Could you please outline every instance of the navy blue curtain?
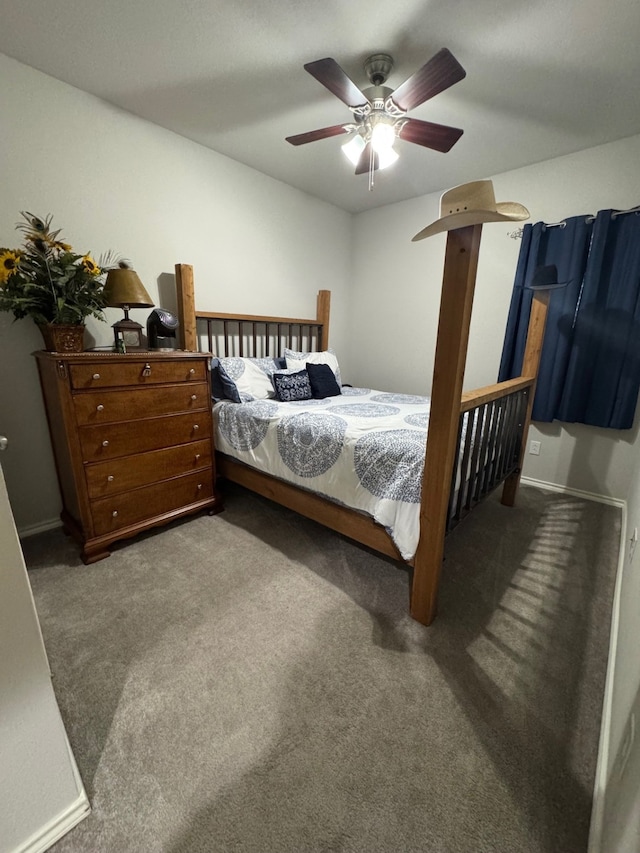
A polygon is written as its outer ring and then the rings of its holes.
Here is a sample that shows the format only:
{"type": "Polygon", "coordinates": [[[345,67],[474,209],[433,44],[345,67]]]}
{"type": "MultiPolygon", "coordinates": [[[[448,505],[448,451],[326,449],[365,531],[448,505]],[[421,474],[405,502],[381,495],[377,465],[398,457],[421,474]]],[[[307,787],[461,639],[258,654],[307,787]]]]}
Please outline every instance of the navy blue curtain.
{"type": "Polygon", "coordinates": [[[559,280],[569,282],[566,288],[552,291],[533,414],[533,420],[574,422],[619,429],[632,428],[640,383],[640,216],[634,213],[620,214],[605,209],[595,217],[572,217],[563,226],[525,225],[499,375],[499,381],[520,375],[533,291],[525,289],[538,265],[556,264],[559,280]]]}
{"type": "Polygon", "coordinates": [[[595,222],[591,248],[575,322],[571,355],[568,366],[564,392],[556,417],[564,422],[577,422],[603,427],[627,429],[632,427],[640,383],[640,216],[632,213],[616,215],[609,210],[599,211],[595,222]]]}
{"type": "Polygon", "coordinates": [[[593,222],[585,216],[568,218],[562,225],[548,226],[541,222],[525,225],[510,307],[498,381],[518,377],[521,372],[533,292],[527,287],[537,266],[556,264],[559,282],[568,282],[567,287],[552,291],[532,417],[536,421],[552,421],[556,416],[563,394],[567,369],[572,349],[574,319],[587,262],[593,222]]]}

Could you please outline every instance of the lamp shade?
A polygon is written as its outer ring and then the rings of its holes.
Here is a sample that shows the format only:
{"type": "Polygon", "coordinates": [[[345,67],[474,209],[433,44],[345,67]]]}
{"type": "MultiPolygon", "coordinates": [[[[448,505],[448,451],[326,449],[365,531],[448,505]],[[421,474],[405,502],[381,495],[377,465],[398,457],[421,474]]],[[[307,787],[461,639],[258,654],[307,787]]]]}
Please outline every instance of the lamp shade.
{"type": "Polygon", "coordinates": [[[136,308],[153,307],[154,304],[137,274],[134,270],[126,268],[116,268],[108,271],[104,291],[106,303],[109,307],[122,307],[126,305],[130,308],[136,308]]]}
{"type": "Polygon", "coordinates": [[[341,146],[342,150],[355,167],[358,165],[362,152],[365,147],[365,141],[360,134],[356,134],[351,140],[341,146]]]}

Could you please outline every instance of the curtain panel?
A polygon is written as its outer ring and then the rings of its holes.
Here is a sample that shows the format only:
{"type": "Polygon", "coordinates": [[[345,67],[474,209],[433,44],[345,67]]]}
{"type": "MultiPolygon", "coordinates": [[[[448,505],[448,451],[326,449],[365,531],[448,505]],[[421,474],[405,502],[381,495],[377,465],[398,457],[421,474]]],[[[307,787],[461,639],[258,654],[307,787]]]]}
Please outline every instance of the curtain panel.
{"type": "Polygon", "coordinates": [[[640,387],[640,216],[635,212],[625,213],[603,210],[596,216],[573,217],[558,225],[551,226],[541,222],[524,227],[500,366],[499,381],[520,375],[533,291],[527,287],[537,266],[556,264],[559,280],[567,285],[551,293],[547,323],[532,417],[535,421],[549,422],[555,419],[617,429],[631,429],[640,387]]]}

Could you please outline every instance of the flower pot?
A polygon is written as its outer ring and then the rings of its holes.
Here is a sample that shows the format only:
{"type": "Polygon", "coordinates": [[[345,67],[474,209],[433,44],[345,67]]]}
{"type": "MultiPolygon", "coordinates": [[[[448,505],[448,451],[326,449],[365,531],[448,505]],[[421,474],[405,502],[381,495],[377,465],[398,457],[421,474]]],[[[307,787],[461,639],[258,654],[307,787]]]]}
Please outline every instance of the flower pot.
{"type": "Polygon", "coordinates": [[[43,336],[45,350],[55,352],[82,352],[84,349],[84,332],[85,328],[84,324],[74,325],[52,324],[37,324],[43,336]]]}

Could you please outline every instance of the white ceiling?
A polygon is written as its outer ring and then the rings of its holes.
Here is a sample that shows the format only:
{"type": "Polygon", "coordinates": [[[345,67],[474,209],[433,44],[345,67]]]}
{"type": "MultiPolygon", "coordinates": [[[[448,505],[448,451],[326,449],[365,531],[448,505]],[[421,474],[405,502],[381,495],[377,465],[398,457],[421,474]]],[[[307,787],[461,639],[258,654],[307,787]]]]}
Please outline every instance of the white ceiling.
{"type": "Polygon", "coordinates": [[[393,203],[640,132],[640,0],[347,0],[55,0],[0,0],[0,51],[46,73],[351,212],[393,203]],[[396,63],[387,84],[394,89],[442,47],[448,47],[468,72],[464,80],[412,111],[411,117],[464,128],[464,135],[447,155],[399,140],[400,161],[377,176],[375,190],[369,192],[366,175],[357,176],[339,148],[345,138],[326,139],[295,148],[284,137],[351,120],[347,107],[302,69],[305,62],[332,56],[361,89],[368,85],[361,63],[373,52],[390,52],[396,63]]]}

